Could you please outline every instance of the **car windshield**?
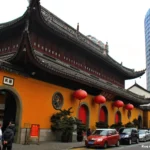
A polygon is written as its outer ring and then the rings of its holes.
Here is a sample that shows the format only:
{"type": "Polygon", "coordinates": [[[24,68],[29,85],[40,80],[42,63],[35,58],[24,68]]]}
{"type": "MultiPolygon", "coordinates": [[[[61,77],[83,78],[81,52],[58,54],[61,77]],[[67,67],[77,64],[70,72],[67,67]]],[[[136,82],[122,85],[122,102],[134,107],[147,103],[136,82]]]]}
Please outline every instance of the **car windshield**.
{"type": "Polygon", "coordinates": [[[146,130],[139,130],[139,134],[145,134],[146,130]]]}
{"type": "Polygon", "coordinates": [[[124,129],[123,129],[121,133],[130,133],[131,131],[131,129],[130,128],[126,128],[124,129]]]}
{"type": "Polygon", "coordinates": [[[108,130],[96,130],[91,134],[93,135],[97,135],[106,136],[108,132],[108,130]]]}

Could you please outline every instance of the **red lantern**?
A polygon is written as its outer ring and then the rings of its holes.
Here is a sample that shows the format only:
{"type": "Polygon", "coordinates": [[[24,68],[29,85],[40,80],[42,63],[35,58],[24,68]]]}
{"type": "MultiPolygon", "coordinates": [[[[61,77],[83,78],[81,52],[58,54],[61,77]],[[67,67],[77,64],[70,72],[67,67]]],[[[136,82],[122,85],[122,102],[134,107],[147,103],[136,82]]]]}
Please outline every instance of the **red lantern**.
{"type": "Polygon", "coordinates": [[[130,110],[131,110],[135,107],[131,104],[127,104],[125,107],[125,109],[130,110]]]}
{"type": "Polygon", "coordinates": [[[87,92],[81,89],[77,90],[76,90],[73,95],[74,97],[75,98],[81,100],[87,97],[87,92]]]}
{"type": "Polygon", "coordinates": [[[116,100],[118,101],[115,101],[113,105],[119,109],[119,108],[124,106],[124,103],[120,100],[116,100]]]}
{"type": "Polygon", "coordinates": [[[94,100],[95,103],[101,104],[106,102],[106,98],[104,96],[100,95],[99,95],[95,97],[94,100]]]}

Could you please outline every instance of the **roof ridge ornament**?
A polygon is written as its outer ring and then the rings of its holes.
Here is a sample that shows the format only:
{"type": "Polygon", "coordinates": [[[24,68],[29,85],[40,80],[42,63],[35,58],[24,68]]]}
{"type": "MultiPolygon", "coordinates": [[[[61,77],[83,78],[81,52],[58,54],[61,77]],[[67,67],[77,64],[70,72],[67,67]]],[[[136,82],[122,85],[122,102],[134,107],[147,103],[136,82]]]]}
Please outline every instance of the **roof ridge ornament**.
{"type": "Polygon", "coordinates": [[[29,3],[29,7],[33,7],[36,3],[39,5],[40,5],[40,0],[27,0],[29,3]]]}
{"type": "Polygon", "coordinates": [[[108,55],[108,42],[106,42],[105,47],[103,51],[104,56],[105,55],[108,55]]]}
{"type": "Polygon", "coordinates": [[[77,32],[79,32],[79,23],[77,23],[77,32]]]}
{"type": "Polygon", "coordinates": [[[79,23],[77,23],[76,35],[77,39],[79,35],[79,23]]]}

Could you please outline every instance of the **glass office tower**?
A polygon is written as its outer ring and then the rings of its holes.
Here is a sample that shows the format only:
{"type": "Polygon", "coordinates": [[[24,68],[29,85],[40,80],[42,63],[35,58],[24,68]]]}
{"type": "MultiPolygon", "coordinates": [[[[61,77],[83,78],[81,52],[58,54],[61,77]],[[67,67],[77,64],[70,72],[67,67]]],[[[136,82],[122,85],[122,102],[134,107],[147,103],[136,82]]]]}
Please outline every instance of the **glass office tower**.
{"type": "Polygon", "coordinates": [[[150,9],[149,9],[146,14],[145,17],[144,23],[145,29],[145,46],[146,60],[146,70],[147,68],[146,72],[147,86],[147,90],[150,91],[150,9]]]}

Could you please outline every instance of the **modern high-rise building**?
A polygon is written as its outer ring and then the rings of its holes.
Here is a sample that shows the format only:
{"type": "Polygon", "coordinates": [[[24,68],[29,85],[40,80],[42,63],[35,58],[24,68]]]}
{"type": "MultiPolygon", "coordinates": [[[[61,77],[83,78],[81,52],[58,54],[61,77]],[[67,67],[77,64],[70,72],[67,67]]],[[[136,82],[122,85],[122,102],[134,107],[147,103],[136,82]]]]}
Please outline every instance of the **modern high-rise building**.
{"type": "Polygon", "coordinates": [[[145,29],[145,46],[146,60],[146,66],[147,72],[146,70],[147,85],[147,90],[150,91],[150,9],[149,9],[146,14],[145,17],[144,23],[145,29]]]}

